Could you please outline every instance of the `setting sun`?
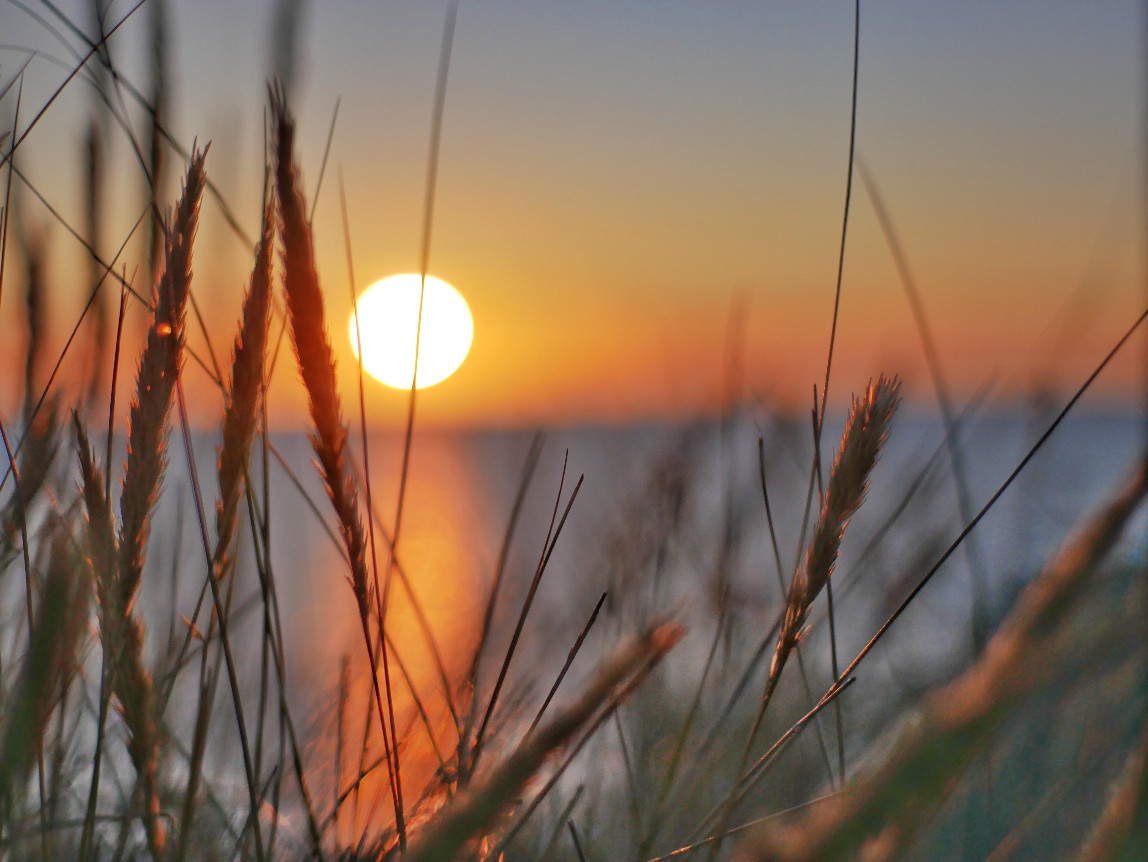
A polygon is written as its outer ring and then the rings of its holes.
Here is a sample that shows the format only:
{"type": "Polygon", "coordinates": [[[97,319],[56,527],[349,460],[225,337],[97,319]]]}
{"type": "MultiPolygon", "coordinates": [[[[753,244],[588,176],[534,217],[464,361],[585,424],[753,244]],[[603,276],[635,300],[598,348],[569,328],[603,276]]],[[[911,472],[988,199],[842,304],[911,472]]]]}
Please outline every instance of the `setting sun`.
{"type": "MultiPolygon", "coordinates": [[[[358,332],[354,310],[349,319],[349,336],[353,352],[358,358],[361,339],[363,368],[373,377],[389,387],[409,390],[414,374],[416,334],[420,332],[419,313],[422,278],[419,274],[409,273],[389,276],[373,284],[357,298],[358,332]]],[[[425,388],[443,381],[456,371],[468,355],[473,339],[473,320],[467,302],[456,289],[445,281],[428,275],[425,279],[425,291],[422,302],[421,332],[418,336],[418,357],[417,388],[425,388]]]]}

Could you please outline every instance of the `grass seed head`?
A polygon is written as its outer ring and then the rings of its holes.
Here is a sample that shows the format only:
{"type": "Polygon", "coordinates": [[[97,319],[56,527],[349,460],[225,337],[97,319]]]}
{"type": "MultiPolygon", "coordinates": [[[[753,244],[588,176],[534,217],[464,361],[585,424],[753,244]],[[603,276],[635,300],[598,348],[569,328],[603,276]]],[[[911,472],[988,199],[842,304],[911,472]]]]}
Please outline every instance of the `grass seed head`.
{"type": "Polygon", "coordinates": [[[121,491],[120,588],[125,606],[131,606],[142,572],[150,515],[156,501],[166,462],[167,420],[173,400],[174,389],[182,368],[186,306],[190,290],[192,248],[197,227],[200,201],[205,182],[204,151],[193,155],[188,171],[184,192],[177,208],[175,221],[167,236],[165,270],[159,281],[145,347],[139,363],[136,388],[130,409],[126,467],[121,491]]]}
{"type": "Polygon", "coordinates": [[[260,242],[256,250],[256,258],[244,304],[242,324],[234,342],[231,382],[223,418],[222,440],[218,453],[219,498],[216,507],[217,542],[215,553],[215,564],[220,577],[226,573],[230,545],[234,534],[239,503],[250,451],[256,428],[260,398],[263,387],[263,371],[270,320],[272,267],[271,254],[273,243],[273,214],[269,205],[264,212],[260,242]]]}
{"type": "Polygon", "coordinates": [[[351,582],[361,616],[365,619],[370,610],[364,531],[358,508],[356,486],[344,456],[347,440],[336,383],[335,362],[326,326],[323,298],[314,261],[312,232],[294,161],[294,121],[277,90],[271,96],[275,130],[276,169],[275,178],[279,207],[285,293],[292,338],[299,369],[308,397],[313,429],[311,440],[321,474],[336,513],[351,565],[351,582]]]}
{"type": "Polygon", "coordinates": [[[803,565],[792,582],[787,599],[785,617],[778,638],[770,673],[772,679],[779,676],[788,654],[798,642],[812,603],[828,583],[838,558],[842,537],[852,515],[858,510],[867,493],[869,476],[887,439],[891,422],[900,400],[900,379],[882,376],[874,383],[870,383],[862,396],[854,399],[830,473],[822,506],[803,565]]]}

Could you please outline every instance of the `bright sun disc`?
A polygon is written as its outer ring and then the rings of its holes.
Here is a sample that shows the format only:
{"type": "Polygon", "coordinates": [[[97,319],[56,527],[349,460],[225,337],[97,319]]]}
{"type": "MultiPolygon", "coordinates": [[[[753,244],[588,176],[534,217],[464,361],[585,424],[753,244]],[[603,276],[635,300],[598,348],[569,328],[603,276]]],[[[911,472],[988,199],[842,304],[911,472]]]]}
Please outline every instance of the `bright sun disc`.
{"type": "MultiPolygon", "coordinates": [[[[349,335],[353,353],[358,357],[361,332],[363,368],[373,377],[390,387],[409,391],[414,374],[414,360],[419,322],[420,291],[423,278],[418,274],[402,274],[389,276],[371,285],[357,298],[358,333],[353,309],[349,320],[349,335]]],[[[468,354],[473,340],[473,319],[466,301],[454,287],[442,280],[428,275],[425,280],[421,325],[418,341],[418,367],[416,387],[422,389],[443,381],[457,370],[468,354]]]]}

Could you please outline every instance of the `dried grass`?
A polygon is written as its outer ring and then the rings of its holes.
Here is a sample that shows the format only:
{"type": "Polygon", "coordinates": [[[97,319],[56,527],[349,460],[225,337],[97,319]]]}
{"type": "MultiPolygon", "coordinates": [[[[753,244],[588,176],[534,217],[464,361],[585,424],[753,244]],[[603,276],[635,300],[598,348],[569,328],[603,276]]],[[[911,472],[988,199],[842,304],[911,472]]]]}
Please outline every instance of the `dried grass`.
{"type": "Polygon", "coordinates": [[[855,397],[830,474],[820,514],[807,550],[803,566],[791,583],[786,602],[785,613],[768,677],[774,685],[779,677],[788,657],[799,640],[813,602],[828,584],[838,557],[842,538],[850,520],[865,499],[870,474],[887,439],[891,422],[900,400],[900,380],[881,376],[875,384],[871,382],[861,398],[855,397]]]}
{"type": "Polygon", "coordinates": [[[299,370],[307,394],[312,424],[311,444],[334,511],[350,565],[350,580],[372,673],[372,683],[389,778],[396,829],[401,847],[406,845],[406,830],[398,750],[389,684],[385,709],[377,677],[378,653],[383,655],[384,671],[389,682],[386,665],[387,638],[381,636],[384,619],[377,619],[380,635],[371,633],[372,595],[367,565],[365,533],[360,513],[356,483],[346,459],[347,431],[336,386],[335,363],[327,330],[323,298],[314,261],[312,232],[294,161],[294,122],[278,91],[272,91],[272,107],[275,129],[275,182],[279,206],[285,293],[293,345],[299,370]]]}
{"type": "Polygon", "coordinates": [[[475,782],[466,793],[458,796],[424,828],[404,859],[408,862],[445,862],[456,858],[470,840],[488,832],[529,780],[536,774],[550,754],[569,740],[616,697],[628,680],[649,670],[675,646],[684,634],[683,627],[672,624],[662,624],[652,628],[631,642],[622,646],[602,664],[597,676],[580,699],[534,731],[504,760],[475,782]]]}
{"type": "Polygon", "coordinates": [[[204,155],[195,154],[189,167],[186,184],[167,243],[165,271],[158,284],[155,305],[139,366],[136,389],[130,408],[126,466],[120,498],[121,519],[117,534],[113,532],[110,504],[103,493],[103,478],[95,464],[86,435],[76,418],[83,492],[88,512],[90,552],[100,605],[101,630],[111,681],[128,734],[128,752],[137,773],[143,809],[143,821],[151,854],[157,860],[163,857],[166,835],[160,816],[159,767],[159,733],[154,712],[152,682],[143,659],[144,629],[133,609],[142,576],[151,515],[157,499],[166,461],[167,422],[182,364],[185,312],[191,277],[191,255],[204,179],[204,155]]]}
{"type": "MultiPolygon", "coordinates": [[[[182,381],[192,250],[206,178],[203,153],[192,155],[183,194],[165,238],[128,421],[127,460],[116,513],[107,475],[113,440],[100,467],[78,413],[74,412],[81,500],[57,488],[58,401],[52,391],[36,402],[45,292],[38,248],[27,247],[29,347],[24,365],[25,437],[10,458],[14,489],[0,512],[0,574],[23,553],[27,612],[0,645],[0,854],[49,857],[169,859],[168,823],[180,838],[171,858],[289,858],[337,853],[348,859],[501,859],[515,840],[517,856],[548,803],[554,810],[538,831],[544,858],[640,858],[701,820],[699,840],[669,855],[707,847],[716,858],[733,814],[780,752],[853,681],[851,673],[889,623],[828,690],[747,769],[768,706],[789,659],[808,632],[811,608],[833,582],[844,533],[861,504],[898,404],[900,382],[881,377],[853,402],[815,523],[779,616],[742,678],[761,673],[770,642],[775,645],[747,743],[735,709],[740,682],[723,710],[740,614],[724,592],[705,666],[684,709],[673,671],[646,703],[627,700],[684,633],[676,624],[654,626],[606,657],[579,699],[543,719],[568,671],[594,649],[586,635],[602,611],[596,633],[659,613],[660,583],[651,591],[632,574],[663,568],[663,554],[690,542],[676,485],[664,512],[648,494],[610,558],[620,590],[602,596],[537,711],[527,708],[526,692],[540,692],[538,667],[512,678],[510,665],[562,525],[553,524],[503,656],[486,654],[489,643],[502,641],[496,610],[513,567],[511,541],[540,449],[531,450],[499,558],[476,652],[460,685],[450,682],[430,634],[426,652],[438,666],[447,704],[462,690],[470,702],[453,751],[437,745],[433,711],[415,689],[416,680],[384,625],[385,588],[368,571],[367,540],[315,260],[314,238],[295,158],[295,125],[279,90],[272,95],[275,192],[288,323],[312,423],[311,443],[334,513],[363,634],[385,756],[373,767],[350,746],[354,682],[347,662],[339,679],[333,778],[329,817],[315,818],[315,753],[296,738],[272,560],[269,469],[261,489],[246,484],[269,351],[275,206],[267,205],[232,361],[220,434],[214,549],[194,482],[215,615],[201,632],[198,606],[187,621],[186,642],[158,698],[145,658],[145,615],[137,603],[168,454],[168,421],[182,381]],[[251,606],[261,618],[259,711],[249,731],[227,630],[231,595],[221,601],[219,583],[234,587],[242,515],[251,520],[259,585],[251,606]],[[389,690],[388,647],[405,680],[439,767],[403,806],[401,758],[414,748],[417,717],[398,735],[389,690]],[[205,767],[216,739],[228,746],[239,736],[250,806],[246,823],[237,826],[228,780],[205,767]],[[394,820],[366,798],[353,817],[339,817],[343,803],[376,766],[385,765],[394,820]],[[95,705],[83,653],[93,590],[105,671],[95,705]],[[619,739],[603,745],[567,800],[561,778],[611,717],[619,739]],[[226,657],[236,723],[212,727],[222,655],[226,657]],[[189,703],[169,694],[197,649],[200,674],[189,703]],[[127,759],[104,744],[104,727],[126,731],[127,759]],[[711,705],[720,715],[703,744],[694,729],[711,705]],[[84,819],[69,822],[79,786],[90,787],[84,819]],[[614,833],[592,822],[592,804],[622,824],[614,833]],[[655,541],[643,536],[642,514],[657,522],[655,541]],[[500,660],[497,680],[484,686],[482,670],[500,660]],[[106,759],[114,776],[100,793],[100,768],[106,759]],[[308,824],[295,831],[287,816],[302,809],[308,824]],[[83,536],[71,517],[82,509],[88,517],[83,536]],[[344,775],[343,760],[360,762],[360,773],[344,775]],[[66,836],[81,824],[78,854],[66,836]],[[114,696],[121,720],[105,719],[114,696]],[[194,737],[188,751],[180,732],[190,725],[194,737]]],[[[1081,598],[1146,490],[1144,469],[1137,483],[1047,566],[973,669],[926,700],[920,718],[888,760],[790,825],[772,827],[741,849],[747,860],[886,860],[906,854],[968,765],[1005,720],[1068,675],[1076,678],[1129,642],[1134,613],[1128,608],[1093,629],[1080,616],[1081,598]]],[[[1141,744],[1082,852],[1083,858],[1126,861],[1143,857],[1144,748],[1141,744]]],[[[154,206],[168,144],[163,11],[154,0],[151,97],[143,98],[102,51],[97,87],[136,94],[150,111],[146,147],[132,141],[149,177],[154,206]]],[[[82,216],[98,259],[107,182],[98,123],[95,116],[85,139],[91,163],[82,216]]],[[[447,61],[456,5],[451,5],[444,37],[423,223],[422,269],[428,257],[447,61]]],[[[84,395],[94,399],[108,335],[100,304],[89,330],[98,345],[84,395]]],[[[731,528],[716,544],[724,591],[739,539],[731,528]]],[[[821,434],[836,327],[836,301],[829,363],[813,426],[821,434]]],[[[12,182],[14,152],[44,111],[5,152],[12,182]]],[[[1007,487],[1063,417],[1063,412],[1001,489],[1007,487]]],[[[118,24],[88,42],[95,56],[118,24]]],[[[113,267],[95,258],[92,279],[102,280],[113,267]]],[[[1001,492],[961,532],[957,548],[1001,492]]],[[[130,130],[114,99],[107,114],[130,130]]],[[[413,391],[403,477],[413,431],[413,391]]],[[[283,5],[293,28],[299,4],[283,5]]],[[[222,216],[242,233],[221,198],[222,216]]],[[[171,592],[178,595],[179,556],[171,592]]]]}
{"type": "Polygon", "coordinates": [[[285,294],[293,344],[300,374],[307,393],[313,429],[311,440],[321,474],[337,517],[339,528],[350,562],[352,588],[362,617],[369,617],[370,603],[365,536],[359,508],[357,488],[345,456],[348,436],[336,385],[335,362],[327,330],[322,292],[314,262],[312,231],[294,163],[294,121],[277,94],[273,94],[272,105],[275,119],[276,183],[279,205],[285,294]]]}
{"type": "Polygon", "coordinates": [[[1148,492],[1148,458],[1123,492],[1063,547],[1025,591],[1011,615],[989,643],[980,661],[954,682],[929,696],[918,720],[885,764],[821,806],[801,824],[770,829],[748,843],[740,858],[760,862],[828,862],[854,860],[881,862],[901,857],[956,780],[1018,701],[1063,681],[1066,663],[1083,672],[1112,646],[1113,630],[1102,628],[1084,632],[1072,627],[1075,610],[1097,569],[1148,492]]]}
{"type": "Polygon", "coordinates": [[[214,561],[217,576],[222,579],[227,573],[230,550],[237,523],[237,517],[252,444],[256,429],[264,376],[264,358],[266,354],[271,305],[273,226],[273,215],[269,206],[264,212],[261,239],[256,251],[256,258],[243,308],[242,324],[234,342],[231,380],[227,395],[217,464],[219,496],[216,506],[216,526],[217,536],[214,561]]]}

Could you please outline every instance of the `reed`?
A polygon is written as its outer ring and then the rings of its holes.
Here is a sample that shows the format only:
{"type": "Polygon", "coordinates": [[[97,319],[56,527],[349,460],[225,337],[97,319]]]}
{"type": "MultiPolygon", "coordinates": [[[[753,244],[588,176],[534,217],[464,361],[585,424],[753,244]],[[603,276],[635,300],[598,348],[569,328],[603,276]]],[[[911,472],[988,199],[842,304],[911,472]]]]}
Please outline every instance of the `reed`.
{"type": "Polygon", "coordinates": [[[129,611],[139,585],[151,517],[166,464],[167,421],[171,409],[176,382],[182,370],[186,309],[191,283],[191,257],[205,175],[204,151],[193,155],[188,171],[183,195],[167,238],[165,270],[157,286],[144,349],[139,363],[135,393],[131,402],[128,425],[127,460],[121,488],[118,575],[121,601],[129,611]]]}
{"type": "MultiPolygon", "coordinates": [[[[252,444],[255,435],[264,383],[264,365],[271,308],[273,225],[272,211],[269,205],[264,210],[260,242],[255,251],[255,260],[232,353],[233,361],[222,420],[221,441],[217,454],[218,497],[215,508],[216,539],[211,561],[210,585],[217,612],[209,618],[205,643],[212,640],[218,627],[225,654],[230,652],[230,640],[222,626],[228,609],[219,604],[219,584],[229,575],[234,563],[234,544],[252,444]]],[[[185,859],[192,841],[194,818],[219,673],[218,658],[214,672],[209,670],[208,650],[201,651],[199,695],[180,822],[181,831],[177,859],[185,859]]]]}
{"type": "Polygon", "coordinates": [[[1114,545],[1148,491],[1148,461],[1146,457],[1126,489],[1063,547],[1028,587],[1008,619],[987,646],[983,657],[959,679],[930,695],[913,727],[897,744],[895,753],[879,768],[821,806],[801,824],[769,829],[749,843],[742,857],[749,862],[829,862],[862,858],[868,862],[901,859],[957,778],[1019,701],[1053,685],[1064,685],[1071,672],[1088,674],[1106,654],[1127,649],[1126,636],[1131,620],[1120,620],[1116,626],[1080,632],[1073,614],[1096,575],[1097,567],[1114,545]]]}
{"type": "Polygon", "coordinates": [[[158,758],[159,744],[153,711],[151,679],[143,664],[143,626],[131,615],[142,575],[151,518],[166,465],[167,420],[172,406],[175,386],[182,369],[186,307],[191,285],[191,257],[204,181],[204,152],[193,154],[180,203],[166,242],[164,272],[158,284],[146,342],[138,367],[136,389],[129,411],[126,466],[121,487],[114,606],[106,612],[113,656],[112,687],[118,698],[129,733],[129,752],[141,782],[145,825],[152,854],[157,860],[164,854],[165,834],[159,816],[158,758]]]}
{"type": "MultiPolygon", "coordinates": [[[[378,667],[375,636],[371,632],[371,581],[368,576],[365,534],[360,514],[356,484],[346,459],[347,433],[335,380],[335,362],[327,331],[323,298],[314,261],[312,231],[294,163],[294,122],[278,91],[272,91],[272,106],[275,128],[275,181],[279,207],[286,304],[297,365],[308,399],[313,432],[310,438],[319,469],[337,518],[339,530],[350,565],[350,580],[372,673],[372,684],[389,776],[395,822],[400,844],[405,845],[406,833],[397,742],[393,737],[393,708],[388,687],[386,708],[374,669],[378,667]]],[[[378,652],[386,653],[386,638],[378,637],[378,652]]],[[[386,621],[377,619],[381,633],[386,621]]]]}
{"type": "Polygon", "coordinates": [[[264,382],[264,366],[270,322],[272,285],[272,259],[274,218],[269,206],[264,210],[261,238],[243,307],[242,322],[234,342],[231,380],[226,399],[217,464],[219,496],[216,506],[216,541],[214,564],[218,578],[223,579],[229,568],[238,515],[252,444],[256,431],[264,382]]]}
{"type": "Polygon", "coordinates": [[[120,524],[113,529],[109,504],[87,440],[77,418],[81,474],[88,513],[90,550],[99,599],[102,642],[108,660],[109,676],[128,734],[128,752],[139,780],[143,821],[151,854],[156,861],[163,857],[167,834],[160,818],[159,758],[159,732],[154,711],[152,682],[143,659],[144,629],[133,610],[142,575],[151,517],[166,464],[167,421],[182,364],[185,312],[191,279],[191,255],[204,179],[204,153],[195,154],[189,167],[184,192],[167,240],[165,270],[157,287],[155,304],[137,374],[136,390],[130,407],[126,465],[120,492],[120,524]]]}
{"type": "MultiPolygon", "coordinates": [[[[870,474],[887,439],[890,424],[899,402],[899,379],[880,376],[875,384],[871,382],[863,395],[854,399],[831,470],[819,517],[808,545],[803,565],[791,582],[786,598],[780,626],[763,692],[737,768],[738,779],[731,785],[724,803],[703,821],[708,824],[716,813],[716,825],[712,834],[719,836],[726,832],[735,808],[744,795],[743,787],[754,771],[744,772],[785,666],[802,636],[811,605],[828,584],[837,560],[844,531],[866,495],[870,474]]],[[[715,858],[721,847],[720,838],[709,846],[710,859],[715,858]]]]}
{"type": "Polygon", "coordinates": [[[820,513],[801,568],[791,583],[786,600],[784,617],[771,662],[768,686],[772,688],[779,678],[789,656],[798,643],[814,600],[826,588],[836,564],[842,539],[850,519],[860,507],[867,493],[869,478],[888,435],[891,422],[900,400],[900,383],[898,379],[881,376],[875,384],[871,383],[860,398],[855,397],[831,470],[820,513]]]}
{"type": "Polygon", "coordinates": [[[369,617],[370,607],[364,531],[359,509],[357,487],[346,461],[347,432],[335,379],[335,361],[327,330],[323,296],[314,262],[312,233],[294,162],[294,121],[277,95],[273,93],[272,106],[275,119],[276,184],[279,206],[284,278],[284,289],[293,345],[300,375],[307,394],[313,429],[311,440],[321,474],[337,517],[340,533],[350,562],[351,584],[362,617],[369,617]]]}

